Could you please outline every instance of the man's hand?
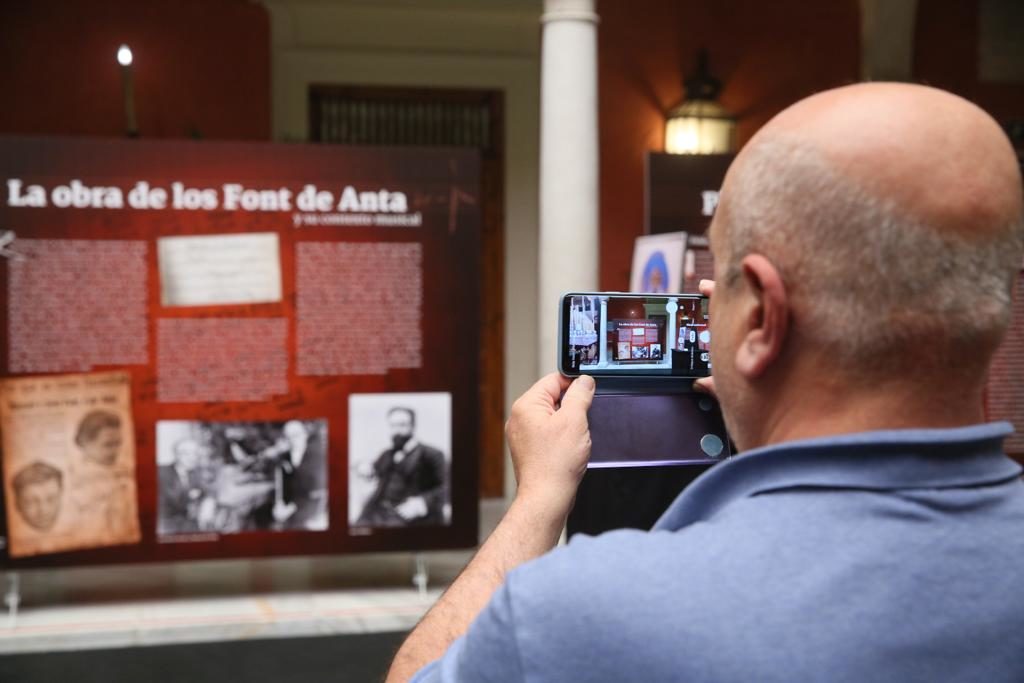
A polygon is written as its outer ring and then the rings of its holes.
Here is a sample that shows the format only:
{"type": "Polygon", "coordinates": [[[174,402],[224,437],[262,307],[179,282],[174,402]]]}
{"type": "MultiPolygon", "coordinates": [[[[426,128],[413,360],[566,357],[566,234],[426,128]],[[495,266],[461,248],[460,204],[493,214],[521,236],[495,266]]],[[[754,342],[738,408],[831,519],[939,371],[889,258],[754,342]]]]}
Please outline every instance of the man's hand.
{"type": "Polygon", "coordinates": [[[276,522],[283,522],[289,519],[297,510],[297,505],[293,502],[285,503],[281,502],[275,504],[272,509],[272,516],[276,522]]]}
{"type": "MultiPolygon", "coordinates": [[[[713,376],[696,379],[693,385],[694,390],[706,393],[712,396],[716,396],[713,376]]],[[[700,293],[710,298],[713,294],[715,287],[715,280],[701,279],[698,285],[700,293]]]]}
{"type": "Polygon", "coordinates": [[[197,511],[197,523],[200,530],[209,530],[214,529],[217,509],[216,501],[211,497],[207,497],[202,500],[199,505],[197,511]]]}
{"type": "Polygon", "coordinates": [[[440,657],[454,640],[463,634],[504,580],[508,571],[551,550],[557,542],[576,493],[576,488],[585,470],[590,451],[590,440],[587,417],[595,386],[592,377],[583,376],[572,382],[556,373],[541,379],[513,404],[506,430],[519,488],[516,497],[500,523],[465,569],[414,630],[396,655],[387,679],[389,683],[405,681],[427,663],[440,657]]]}
{"type": "Polygon", "coordinates": [[[516,401],[512,408],[506,431],[518,486],[517,498],[528,498],[557,514],[568,514],[580,480],[585,471],[591,447],[587,413],[593,398],[595,386],[593,378],[584,375],[572,381],[558,373],[551,373],[540,380],[516,401]]]}
{"type": "Polygon", "coordinates": [[[355,474],[359,477],[365,480],[372,480],[376,478],[376,473],[373,467],[373,464],[364,462],[355,467],[355,474]]]}
{"type": "Polygon", "coordinates": [[[400,504],[396,506],[395,510],[405,521],[410,521],[427,515],[428,507],[425,500],[422,496],[414,496],[406,499],[400,504]]]}

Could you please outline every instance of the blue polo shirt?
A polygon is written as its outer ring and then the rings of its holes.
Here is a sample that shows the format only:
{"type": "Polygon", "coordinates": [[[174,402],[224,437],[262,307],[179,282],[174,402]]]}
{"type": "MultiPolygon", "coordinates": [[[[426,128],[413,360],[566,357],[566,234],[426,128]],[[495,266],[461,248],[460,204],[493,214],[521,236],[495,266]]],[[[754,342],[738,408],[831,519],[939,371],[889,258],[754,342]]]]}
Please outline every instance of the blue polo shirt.
{"type": "Polygon", "coordinates": [[[1002,440],[1012,429],[1005,422],[954,429],[883,431],[781,444],[748,452],[707,471],[677,498],[651,532],[621,531],[581,538],[513,571],[469,629],[442,657],[416,674],[416,681],[901,681],[1024,681],[1024,493],[1020,466],[1002,453],[1002,440]]]}

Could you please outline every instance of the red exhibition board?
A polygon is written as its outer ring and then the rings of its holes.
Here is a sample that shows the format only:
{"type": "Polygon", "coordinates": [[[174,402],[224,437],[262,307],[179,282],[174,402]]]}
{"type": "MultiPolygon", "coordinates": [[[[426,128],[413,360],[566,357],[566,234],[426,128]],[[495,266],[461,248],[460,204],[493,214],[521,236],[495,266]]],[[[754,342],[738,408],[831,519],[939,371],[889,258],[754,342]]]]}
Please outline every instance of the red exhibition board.
{"type": "Polygon", "coordinates": [[[464,547],[476,544],[479,320],[479,158],[472,150],[55,138],[0,138],[0,297],[0,373],[4,404],[3,567],[21,567],[464,547]],[[133,489],[141,540],[91,531],[83,548],[81,521],[88,513],[102,531],[133,505],[109,506],[107,499],[133,489]],[[108,398],[97,386],[117,384],[126,372],[130,386],[130,415],[102,409],[108,398]],[[31,541],[16,551],[7,538],[15,527],[31,541]],[[58,530],[75,543],[41,544],[58,530]],[[112,445],[105,455],[98,444],[105,433],[112,445]]]}

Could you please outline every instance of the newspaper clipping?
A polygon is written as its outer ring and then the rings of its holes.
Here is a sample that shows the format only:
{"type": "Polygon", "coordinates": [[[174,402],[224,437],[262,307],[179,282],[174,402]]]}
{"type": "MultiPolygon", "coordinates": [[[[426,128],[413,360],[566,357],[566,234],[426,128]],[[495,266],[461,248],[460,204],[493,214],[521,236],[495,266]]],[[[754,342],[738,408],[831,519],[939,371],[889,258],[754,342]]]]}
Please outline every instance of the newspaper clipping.
{"type": "Polygon", "coordinates": [[[0,426],[3,438],[4,488],[11,558],[74,550],[137,543],[140,539],[135,476],[135,442],[130,403],[130,376],[125,372],[98,373],[7,379],[0,381],[0,426]]]}

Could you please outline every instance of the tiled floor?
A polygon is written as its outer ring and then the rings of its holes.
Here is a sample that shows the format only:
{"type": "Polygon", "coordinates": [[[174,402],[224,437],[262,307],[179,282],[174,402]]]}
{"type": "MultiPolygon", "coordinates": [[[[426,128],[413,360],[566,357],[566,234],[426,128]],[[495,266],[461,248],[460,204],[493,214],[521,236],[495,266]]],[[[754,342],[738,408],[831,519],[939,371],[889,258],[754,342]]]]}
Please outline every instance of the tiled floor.
{"type": "MultiPolygon", "coordinates": [[[[13,624],[0,612],[0,654],[104,648],[188,642],[407,630],[413,627],[470,558],[472,551],[425,552],[431,585],[423,596],[412,586],[413,556],[409,552],[350,557],[300,558],[172,564],[131,567],[99,567],[21,573],[22,606],[13,624]]],[[[488,501],[481,506],[481,537],[487,537],[505,508],[502,501],[488,501]]]]}

